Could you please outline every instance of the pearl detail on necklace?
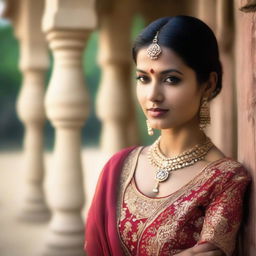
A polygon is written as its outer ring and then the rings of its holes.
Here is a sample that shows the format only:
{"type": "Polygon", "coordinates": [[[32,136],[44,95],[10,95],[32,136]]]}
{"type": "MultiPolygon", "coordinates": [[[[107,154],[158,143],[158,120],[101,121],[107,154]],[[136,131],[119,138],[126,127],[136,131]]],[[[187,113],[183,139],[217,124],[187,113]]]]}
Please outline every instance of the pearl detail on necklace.
{"type": "Polygon", "coordinates": [[[161,152],[160,147],[160,143],[161,135],[151,146],[148,151],[148,157],[149,161],[152,166],[157,168],[155,175],[156,184],[153,190],[154,194],[159,192],[159,183],[165,181],[169,178],[170,172],[192,165],[199,161],[204,159],[209,150],[213,147],[213,144],[209,137],[205,136],[205,140],[202,144],[198,144],[193,147],[174,157],[167,157],[161,152]]]}

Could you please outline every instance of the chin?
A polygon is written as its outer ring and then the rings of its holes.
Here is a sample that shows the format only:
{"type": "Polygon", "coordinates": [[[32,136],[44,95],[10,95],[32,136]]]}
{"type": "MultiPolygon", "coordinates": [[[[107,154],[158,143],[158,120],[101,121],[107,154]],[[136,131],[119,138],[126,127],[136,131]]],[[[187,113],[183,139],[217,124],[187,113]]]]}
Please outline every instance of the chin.
{"type": "Polygon", "coordinates": [[[172,124],[164,122],[156,122],[152,121],[151,124],[153,125],[151,125],[153,129],[163,130],[164,129],[170,129],[176,127],[174,124],[172,124]]]}

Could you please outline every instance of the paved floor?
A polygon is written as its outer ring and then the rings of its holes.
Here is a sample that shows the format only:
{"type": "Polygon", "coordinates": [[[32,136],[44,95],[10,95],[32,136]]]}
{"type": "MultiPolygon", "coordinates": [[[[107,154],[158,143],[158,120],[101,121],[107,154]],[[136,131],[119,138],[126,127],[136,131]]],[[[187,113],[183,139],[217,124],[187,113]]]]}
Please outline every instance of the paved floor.
{"type": "MultiPolygon", "coordinates": [[[[0,155],[0,164],[1,168],[0,173],[0,256],[36,256],[42,250],[48,228],[48,222],[40,223],[29,223],[19,220],[18,216],[20,211],[21,194],[24,184],[24,175],[21,167],[22,159],[22,152],[2,152],[0,155]]],[[[101,154],[97,149],[85,149],[82,154],[82,159],[85,172],[85,189],[87,197],[87,203],[89,204],[93,194],[99,171],[109,156],[101,154]]],[[[51,153],[46,153],[46,170],[49,170],[49,166],[51,161],[51,153]]]]}

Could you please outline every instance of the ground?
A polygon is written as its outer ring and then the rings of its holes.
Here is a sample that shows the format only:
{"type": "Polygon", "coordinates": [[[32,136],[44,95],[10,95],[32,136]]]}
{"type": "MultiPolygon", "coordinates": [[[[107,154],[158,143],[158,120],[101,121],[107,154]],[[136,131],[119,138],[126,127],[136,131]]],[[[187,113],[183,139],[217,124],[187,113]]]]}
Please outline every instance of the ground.
{"type": "MultiPolygon", "coordinates": [[[[0,173],[0,251],[0,256],[33,256],[38,255],[43,248],[45,239],[48,229],[49,222],[24,222],[19,219],[20,207],[22,191],[25,182],[24,179],[24,174],[22,170],[22,164],[23,156],[22,152],[10,152],[0,152],[0,164],[1,168],[0,173]]],[[[96,149],[84,149],[82,152],[82,160],[86,178],[84,182],[85,186],[86,199],[87,205],[90,203],[99,172],[108,157],[106,154],[101,153],[96,149]]],[[[50,170],[51,156],[52,154],[49,152],[45,154],[46,170],[50,170]]],[[[85,210],[82,213],[84,216],[85,210]]]]}

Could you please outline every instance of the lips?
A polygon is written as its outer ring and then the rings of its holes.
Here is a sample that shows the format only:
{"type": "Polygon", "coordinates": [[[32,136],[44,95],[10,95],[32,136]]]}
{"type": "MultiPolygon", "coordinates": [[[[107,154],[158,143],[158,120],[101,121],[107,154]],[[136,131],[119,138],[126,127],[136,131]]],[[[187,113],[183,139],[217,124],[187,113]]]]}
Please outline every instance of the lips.
{"type": "Polygon", "coordinates": [[[158,108],[149,108],[151,109],[147,109],[148,114],[152,117],[160,117],[167,113],[169,111],[168,109],[158,108]]]}

